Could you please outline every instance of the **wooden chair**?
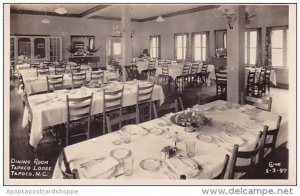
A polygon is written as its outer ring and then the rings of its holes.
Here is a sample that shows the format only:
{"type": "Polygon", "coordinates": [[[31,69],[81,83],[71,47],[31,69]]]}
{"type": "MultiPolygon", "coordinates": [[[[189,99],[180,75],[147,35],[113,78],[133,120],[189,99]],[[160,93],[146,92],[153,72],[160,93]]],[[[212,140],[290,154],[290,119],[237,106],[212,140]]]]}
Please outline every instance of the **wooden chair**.
{"type": "Polygon", "coordinates": [[[224,179],[224,176],[226,172],[230,156],[227,154],[226,153],[225,157],[222,170],[221,171],[218,175],[212,178],[213,179],[224,179]]]}
{"type": "MultiPolygon", "coordinates": [[[[105,134],[106,126],[105,122],[106,118],[108,115],[112,117],[117,115],[118,116],[122,116],[123,98],[124,87],[123,87],[120,89],[109,91],[108,91],[105,89],[104,88],[103,95],[103,134],[105,134]]],[[[121,128],[121,122],[119,125],[119,128],[121,128]]]]}
{"type": "Polygon", "coordinates": [[[252,105],[259,109],[267,111],[271,112],[269,111],[271,111],[272,103],[272,97],[269,97],[269,99],[257,98],[255,97],[245,96],[245,103],[252,105]]]}
{"type": "Polygon", "coordinates": [[[104,80],[104,72],[101,70],[97,71],[92,71],[91,74],[91,81],[96,83],[100,83],[103,84],[104,80]]]}
{"type": "Polygon", "coordinates": [[[217,96],[222,95],[222,96],[224,95],[226,99],[227,95],[227,72],[221,71],[216,71],[215,76],[216,74],[216,94],[217,96]]]}
{"type": "Polygon", "coordinates": [[[74,137],[85,136],[87,140],[88,139],[90,138],[91,110],[92,107],[93,93],[90,95],[77,98],[70,98],[67,94],[66,98],[67,102],[67,125],[65,141],[66,147],[70,144],[69,140],[74,137]],[[82,125],[87,125],[87,128],[84,130],[82,130],[82,125]]]}
{"type": "Polygon", "coordinates": [[[58,90],[63,88],[64,78],[63,80],[63,75],[54,75],[48,76],[48,75],[46,76],[47,82],[47,91],[48,93],[52,91],[58,90]]]}
{"type": "Polygon", "coordinates": [[[262,143],[265,139],[266,133],[268,129],[268,127],[264,125],[264,130],[258,134],[257,141],[257,143],[254,149],[249,151],[239,151],[239,146],[236,144],[234,145],[230,163],[229,168],[228,179],[234,179],[235,172],[236,173],[245,173],[249,175],[255,171],[255,165],[259,165],[261,162],[262,143]],[[242,159],[250,162],[249,164],[237,165],[237,159],[242,159]]]}
{"type": "Polygon", "coordinates": [[[38,68],[40,65],[40,63],[33,62],[35,63],[30,63],[30,68],[38,68]]]}
{"type": "Polygon", "coordinates": [[[201,70],[200,75],[201,81],[207,85],[207,80],[209,72],[208,74],[207,70],[208,66],[207,64],[203,64],[201,70]]]}
{"type": "Polygon", "coordinates": [[[108,83],[111,82],[118,82],[120,80],[116,77],[111,77],[113,78],[108,77],[106,78],[108,83]]]}
{"type": "Polygon", "coordinates": [[[159,80],[160,78],[163,82],[167,82],[168,86],[170,86],[170,81],[171,83],[172,78],[169,74],[169,67],[171,66],[171,62],[164,62],[161,68],[162,68],[162,74],[159,75],[159,80]]]}
{"type": "Polygon", "coordinates": [[[75,73],[80,72],[81,66],[80,64],[70,64],[70,67],[71,73],[75,73]]]}
{"type": "Polygon", "coordinates": [[[73,72],[72,75],[72,88],[76,88],[80,87],[85,84],[86,80],[86,72],[81,72],[77,73],[73,72]]]}
{"type": "Polygon", "coordinates": [[[136,65],[129,65],[125,66],[125,69],[127,73],[127,80],[130,80],[139,79],[139,75],[138,70],[136,65]]]}
{"type": "Polygon", "coordinates": [[[179,102],[180,106],[181,109],[179,111],[185,110],[185,109],[182,97],[178,97],[179,102]]]}
{"type": "Polygon", "coordinates": [[[182,85],[182,86],[188,81],[189,73],[191,65],[191,63],[187,62],[185,62],[183,66],[182,73],[179,77],[178,75],[175,79],[175,83],[177,87],[178,85],[178,83],[182,85]]]}
{"type": "Polygon", "coordinates": [[[253,72],[249,71],[247,78],[246,93],[247,96],[250,96],[254,94],[255,84],[255,76],[256,78],[255,72],[253,72]]]}
{"type": "Polygon", "coordinates": [[[138,84],[137,89],[136,106],[136,112],[140,117],[142,123],[145,119],[145,115],[143,115],[141,114],[145,112],[144,111],[147,107],[149,110],[147,111],[149,111],[148,115],[150,121],[152,117],[152,97],[154,86],[154,84],[146,86],[139,86],[138,84]],[[140,111],[141,109],[141,113],[140,111]]]}
{"type": "Polygon", "coordinates": [[[190,80],[197,83],[199,78],[198,70],[199,68],[199,63],[197,62],[193,62],[191,65],[191,69],[189,77],[190,77],[190,80]]]}
{"type": "Polygon", "coordinates": [[[155,119],[158,118],[158,113],[162,113],[163,111],[163,114],[170,113],[168,112],[173,112],[177,113],[179,111],[178,106],[178,100],[176,99],[175,98],[174,103],[170,103],[161,105],[162,106],[156,107],[156,105],[154,104],[152,104],[153,108],[154,117],[155,119]]]}
{"type": "MultiPolygon", "coordinates": [[[[112,131],[112,126],[117,125],[119,125],[126,121],[134,121],[135,124],[139,124],[139,117],[137,113],[132,113],[124,115],[123,115],[116,117],[112,119],[108,116],[106,116],[106,121],[107,125],[108,133],[111,133],[112,131]]],[[[120,129],[119,127],[118,131],[120,129]]]]}
{"type": "Polygon", "coordinates": [[[268,90],[268,94],[270,94],[270,88],[271,82],[270,78],[271,74],[271,69],[269,68],[267,68],[265,74],[265,83],[263,91],[265,95],[266,94],[266,90],[268,90]]]}
{"type": "Polygon", "coordinates": [[[258,80],[255,84],[254,87],[255,85],[254,94],[255,96],[260,97],[264,94],[265,84],[266,69],[264,68],[262,68],[259,74],[259,76],[258,80]]]}
{"type": "Polygon", "coordinates": [[[55,75],[61,75],[65,74],[66,70],[66,64],[58,64],[60,65],[55,65],[55,75]]]}
{"type": "Polygon", "coordinates": [[[37,67],[36,69],[37,77],[40,76],[49,75],[49,67],[43,67],[45,66],[41,67],[37,67]]]}
{"type": "Polygon", "coordinates": [[[58,166],[62,174],[64,179],[78,179],[80,178],[78,172],[78,170],[77,169],[73,169],[71,172],[69,164],[66,159],[65,154],[64,148],[60,153],[58,159],[58,166]]]}
{"type": "Polygon", "coordinates": [[[283,117],[279,115],[277,122],[277,124],[276,128],[272,130],[268,130],[266,133],[266,137],[265,137],[263,142],[262,145],[262,156],[266,155],[265,154],[265,149],[270,149],[271,151],[271,152],[276,148],[276,144],[277,138],[280,128],[282,118],[283,117]],[[268,141],[267,143],[268,138],[270,138],[271,136],[270,142],[268,141]]]}

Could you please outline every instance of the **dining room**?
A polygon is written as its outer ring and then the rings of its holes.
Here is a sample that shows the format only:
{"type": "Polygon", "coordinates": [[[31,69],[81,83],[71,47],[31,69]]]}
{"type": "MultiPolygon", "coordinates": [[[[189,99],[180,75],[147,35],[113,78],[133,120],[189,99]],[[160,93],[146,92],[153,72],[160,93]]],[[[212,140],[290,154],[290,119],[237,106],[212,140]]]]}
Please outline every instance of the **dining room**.
{"type": "Polygon", "coordinates": [[[296,57],[295,30],[296,6],[291,4],[92,4],[26,4],[4,4],[7,30],[3,40],[6,44],[4,74],[5,94],[10,95],[4,98],[7,115],[6,125],[7,129],[4,133],[5,169],[5,183],[14,185],[20,178],[25,185],[37,179],[46,180],[32,183],[41,184],[113,185],[118,184],[164,185],[183,184],[194,185],[222,183],[227,184],[249,183],[255,185],[264,184],[295,185],[296,139],[296,57]]]}

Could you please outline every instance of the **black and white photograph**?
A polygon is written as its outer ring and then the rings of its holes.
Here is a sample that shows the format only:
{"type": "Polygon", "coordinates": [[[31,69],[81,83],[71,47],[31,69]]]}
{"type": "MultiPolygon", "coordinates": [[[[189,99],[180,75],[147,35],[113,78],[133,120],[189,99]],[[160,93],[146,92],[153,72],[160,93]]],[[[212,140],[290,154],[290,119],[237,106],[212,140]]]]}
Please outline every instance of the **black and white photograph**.
{"type": "Polygon", "coordinates": [[[202,2],[184,3],[88,3],[45,3],[4,3],[3,42],[4,66],[4,120],[3,145],[4,185],[266,185],[296,185],[297,172],[296,135],[296,24],[297,5],[293,3],[209,3],[202,2]]]}

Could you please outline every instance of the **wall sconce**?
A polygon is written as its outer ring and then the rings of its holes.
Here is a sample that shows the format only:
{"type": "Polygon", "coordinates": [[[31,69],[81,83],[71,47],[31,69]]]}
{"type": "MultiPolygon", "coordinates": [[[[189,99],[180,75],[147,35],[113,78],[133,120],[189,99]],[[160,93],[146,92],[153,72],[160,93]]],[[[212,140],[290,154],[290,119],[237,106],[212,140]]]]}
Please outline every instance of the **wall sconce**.
{"type": "MultiPolygon", "coordinates": [[[[233,29],[233,25],[234,23],[237,19],[236,10],[233,8],[227,5],[221,5],[218,9],[222,14],[223,17],[226,22],[227,22],[230,29],[233,29]]],[[[248,24],[250,23],[250,19],[255,17],[256,15],[254,11],[249,7],[246,7],[245,10],[245,23],[248,24]]]]}
{"type": "Polygon", "coordinates": [[[235,9],[230,7],[231,6],[225,6],[223,5],[221,6],[217,9],[221,12],[224,19],[228,24],[230,29],[233,29],[233,25],[237,18],[236,14],[236,10],[235,9]]]}

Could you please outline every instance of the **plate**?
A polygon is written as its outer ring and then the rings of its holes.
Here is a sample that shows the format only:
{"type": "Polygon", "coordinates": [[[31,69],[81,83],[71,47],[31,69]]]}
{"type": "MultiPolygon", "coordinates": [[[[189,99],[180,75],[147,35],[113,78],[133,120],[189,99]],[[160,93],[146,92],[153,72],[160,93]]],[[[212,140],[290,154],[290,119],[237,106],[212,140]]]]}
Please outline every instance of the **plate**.
{"type": "Polygon", "coordinates": [[[111,156],[116,159],[119,160],[126,158],[129,156],[130,156],[131,152],[129,149],[123,148],[119,148],[112,150],[110,153],[111,156]]]}
{"type": "Polygon", "coordinates": [[[100,179],[107,179],[111,177],[115,172],[117,168],[117,166],[113,167],[107,171],[103,173],[98,174],[93,172],[89,172],[88,170],[89,169],[84,167],[82,171],[82,172],[84,175],[85,176],[88,178],[92,178],[96,177],[100,179]]]}
{"type": "Polygon", "coordinates": [[[210,136],[205,135],[201,134],[198,134],[196,137],[197,139],[204,142],[209,143],[211,142],[213,138],[210,136]]]}
{"type": "Polygon", "coordinates": [[[161,165],[161,162],[159,160],[152,158],[148,158],[150,159],[145,159],[140,162],[140,166],[142,169],[150,171],[154,171],[158,170],[161,165]]]}
{"type": "Polygon", "coordinates": [[[174,157],[167,160],[168,169],[175,173],[179,175],[186,175],[187,178],[192,178],[198,175],[200,171],[198,168],[198,164],[193,160],[187,157],[174,157]]]}
{"type": "Polygon", "coordinates": [[[139,125],[131,124],[132,125],[127,125],[121,128],[121,130],[131,135],[138,135],[143,136],[148,134],[148,132],[140,126],[139,125]]]}
{"type": "Polygon", "coordinates": [[[120,140],[115,140],[111,142],[115,145],[119,145],[122,144],[122,141],[120,140]]]}
{"type": "Polygon", "coordinates": [[[157,135],[162,135],[164,132],[164,130],[159,128],[151,128],[149,131],[150,134],[157,135]]]}

